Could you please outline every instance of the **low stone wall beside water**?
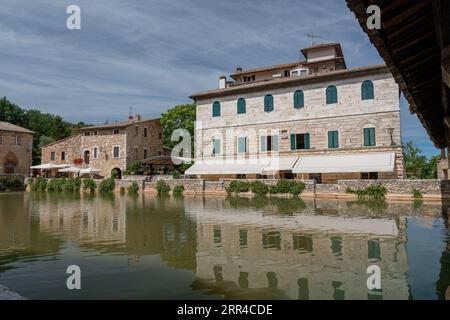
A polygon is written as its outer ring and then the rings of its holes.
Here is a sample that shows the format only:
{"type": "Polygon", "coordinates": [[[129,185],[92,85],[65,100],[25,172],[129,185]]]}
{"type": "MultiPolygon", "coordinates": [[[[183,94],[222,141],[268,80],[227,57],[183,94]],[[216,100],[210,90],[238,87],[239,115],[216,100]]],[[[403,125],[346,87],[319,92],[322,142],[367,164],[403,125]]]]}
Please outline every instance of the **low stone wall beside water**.
{"type": "Polygon", "coordinates": [[[358,189],[363,189],[371,185],[383,185],[388,190],[388,194],[408,195],[412,195],[413,190],[416,189],[425,195],[441,195],[439,194],[450,196],[450,185],[449,181],[431,180],[411,180],[406,179],[402,180],[338,180],[338,187],[339,193],[345,193],[347,188],[358,189]]]}

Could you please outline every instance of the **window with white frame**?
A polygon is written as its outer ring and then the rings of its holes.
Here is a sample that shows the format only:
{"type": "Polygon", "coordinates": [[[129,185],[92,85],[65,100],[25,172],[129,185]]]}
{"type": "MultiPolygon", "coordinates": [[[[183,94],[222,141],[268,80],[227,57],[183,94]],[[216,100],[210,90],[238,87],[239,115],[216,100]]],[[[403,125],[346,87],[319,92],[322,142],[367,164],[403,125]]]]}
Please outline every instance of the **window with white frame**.
{"type": "Polygon", "coordinates": [[[93,150],[93,159],[98,159],[98,147],[94,147],[93,150]]]}
{"type": "Polygon", "coordinates": [[[119,158],[120,156],[120,147],[118,146],[114,146],[113,149],[113,158],[119,158]]]}

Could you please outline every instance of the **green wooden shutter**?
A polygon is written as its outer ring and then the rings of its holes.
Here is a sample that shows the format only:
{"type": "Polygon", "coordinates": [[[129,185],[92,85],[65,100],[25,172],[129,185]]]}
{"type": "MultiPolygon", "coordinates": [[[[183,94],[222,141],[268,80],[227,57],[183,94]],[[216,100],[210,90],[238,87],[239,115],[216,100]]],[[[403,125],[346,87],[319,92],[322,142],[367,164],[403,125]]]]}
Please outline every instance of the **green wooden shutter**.
{"type": "Polygon", "coordinates": [[[266,136],[262,136],[260,137],[261,143],[261,152],[266,152],[267,150],[267,138],[266,136]]]}
{"type": "Polygon", "coordinates": [[[304,136],[304,143],[305,149],[310,149],[310,135],[309,133],[305,133],[304,136]]]}
{"type": "Polygon", "coordinates": [[[219,102],[214,102],[212,108],[212,116],[215,117],[219,117],[221,114],[221,107],[219,102]]]}
{"type": "Polygon", "coordinates": [[[246,103],[245,99],[241,98],[238,100],[237,107],[237,113],[240,114],[245,114],[246,112],[246,103]]]}
{"type": "Polygon", "coordinates": [[[369,146],[370,144],[370,135],[369,130],[368,128],[364,128],[364,146],[369,146]]]}
{"type": "Polygon", "coordinates": [[[328,134],[328,144],[329,148],[338,148],[339,146],[339,144],[338,131],[329,131],[328,134]]]}
{"type": "Polygon", "coordinates": [[[247,152],[246,147],[246,137],[239,137],[238,140],[238,153],[245,153],[247,152]]]}
{"type": "Polygon", "coordinates": [[[337,103],[337,88],[334,86],[328,86],[326,90],[326,103],[329,104],[333,104],[337,103]]]}
{"type": "Polygon", "coordinates": [[[274,110],[274,105],[273,96],[269,94],[270,95],[266,95],[264,99],[264,111],[266,112],[270,112],[274,110]]]}
{"type": "Polygon", "coordinates": [[[291,134],[290,136],[291,146],[291,150],[296,150],[296,134],[291,134]]]}
{"type": "Polygon", "coordinates": [[[334,146],[335,148],[339,148],[339,144],[338,131],[335,131],[334,134],[334,146]]]}
{"type": "Polygon", "coordinates": [[[294,94],[294,108],[299,109],[304,107],[304,94],[302,90],[297,90],[294,94]]]}
{"type": "Polygon", "coordinates": [[[277,135],[275,135],[271,137],[272,141],[272,151],[278,151],[279,149],[278,145],[279,143],[279,136],[277,135]]]}
{"type": "Polygon", "coordinates": [[[374,146],[376,145],[375,132],[375,128],[370,128],[369,133],[370,131],[370,140],[371,144],[369,145],[374,146]]]}
{"type": "Polygon", "coordinates": [[[376,144],[375,132],[375,128],[364,128],[364,146],[375,146],[376,144]]]}
{"type": "Polygon", "coordinates": [[[362,100],[369,100],[374,99],[374,89],[373,82],[369,80],[367,80],[363,82],[361,88],[362,96],[362,100]]]}

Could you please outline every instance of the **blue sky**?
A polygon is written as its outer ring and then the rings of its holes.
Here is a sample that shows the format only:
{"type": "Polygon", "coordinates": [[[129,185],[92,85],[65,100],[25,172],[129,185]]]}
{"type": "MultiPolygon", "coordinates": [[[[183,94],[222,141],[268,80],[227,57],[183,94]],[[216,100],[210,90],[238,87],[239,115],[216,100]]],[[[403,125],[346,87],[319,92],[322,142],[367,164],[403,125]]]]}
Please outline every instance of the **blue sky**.
{"type": "MultiPolygon", "coordinates": [[[[21,106],[61,115],[67,120],[94,123],[124,119],[128,116],[129,108],[145,117],[156,117],[173,105],[191,102],[188,96],[194,92],[217,88],[220,74],[232,74],[237,65],[249,68],[299,60],[299,49],[309,45],[308,33],[316,33],[320,42],[334,41],[342,44],[348,68],[383,62],[343,1],[329,0],[302,1],[296,0],[229,0],[225,1],[213,0],[121,0],[2,0],[0,8],[0,96],[5,96],[21,106]],[[66,7],[74,3],[81,8],[81,30],[67,30],[66,25],[66,7]]],[[[401,109],[403,141],[413,140],[427,156],[438,153],[417,118],[409,113],[406,101],[402,99],[401,109]]]]}

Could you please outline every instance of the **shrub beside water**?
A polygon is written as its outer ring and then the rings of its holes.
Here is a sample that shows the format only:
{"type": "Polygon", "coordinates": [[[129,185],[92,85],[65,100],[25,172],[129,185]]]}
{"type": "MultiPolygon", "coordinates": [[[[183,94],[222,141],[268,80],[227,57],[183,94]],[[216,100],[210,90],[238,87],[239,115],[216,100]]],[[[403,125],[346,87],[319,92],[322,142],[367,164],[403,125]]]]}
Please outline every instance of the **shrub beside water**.
{"type": "Polygon", "coordinates": [[[22,176],[12,175],[10,176],[0,176],[0,191],[4,191],[23,190],[24,188],[24,181],[22,176]]]}
{"type": "Polygon", "coordinates": [[[412,194],[415,200],[421,200],[423,198],[423,194],[419,189],[415,188],[412,190],[412,194]]]}
{"type": "Polygon", "coordinates": [[[371,185],[363,189],[358,189],[356,190],[350,187],[346,187],[346,193],[355,194],[358,196],[358,199],[365,200],[384,200],[387,193],[387,188],[381,185],[371,185]]]}
{"type": "Polygon", "coordinates": [[[105,179],[100,183],[99,187],[99,191],[102,193],[109,193],[114,191],[115,185],[115,179],[113,178],[107,178],[109,179],[105,179]]]}
{"type": "Polygon", "coordinates": [[[174,187],[173,190],[172,189],[174,195],[182,195],[185,189],[183,185],[178,185],[174,187]]]}
{"type": "Polygon", "coordinates": [[[139,189],[139,186],[137,182],[135,181],[133,181],[129,187],[127,189],[129,195],[133,195],[138,193],[139,189]]]}
{"type": "Polygon", "coordinates": [[[171,189],[169,185],[164,181],[162,180],[158,180],[156,184],[156,189],[159,195],[160,194],[165,194],[169,193],[171,189]]]}
{"type": "Polygon", "coordinates": [[[84,190],[88,190],[92,192],[96,192],[95,191],[97,187],[97,186],[96,182],[92,179],[91,178],[87,178],[83,180],[83,188],[84,190]]]}
{"type": "Polygon", "coordinates": [[[257,195],[278,194],[291,194],[297,196],[303,192],[305,188],[304,183],[293,180],[282,179],[278,181],[276,185],[267,185],[260,181],[256,181],[251,183],[244,181],[235,180],[231,181],[227,190],[228,193],[238,193],[247,192],[250,190],[257,195]]]}
{"type": "Polygon", "coordinates": [[[231,180],[229,187],[226,189],[228,193],[236,193],[249,192],[251,184],[245,181],[233,180],[232,182],[231,180]]]}
{"type": "Polygon", "coordinates": [[[259,181],[256,181],[251,184],[251,191],[255,194],[260,196],[264,196],[268,194],[269,192],[269,187],[265,184],[259,181]]]}
{"type": "Polygon", "coordinates": [[[34,179],[31,181],[30,186],[31,191],[45,191],[47,186],[47,179],[43,177],[38,177],[34,179]]]}

